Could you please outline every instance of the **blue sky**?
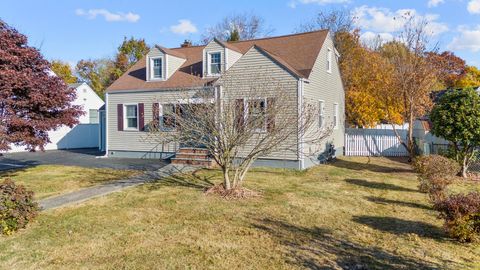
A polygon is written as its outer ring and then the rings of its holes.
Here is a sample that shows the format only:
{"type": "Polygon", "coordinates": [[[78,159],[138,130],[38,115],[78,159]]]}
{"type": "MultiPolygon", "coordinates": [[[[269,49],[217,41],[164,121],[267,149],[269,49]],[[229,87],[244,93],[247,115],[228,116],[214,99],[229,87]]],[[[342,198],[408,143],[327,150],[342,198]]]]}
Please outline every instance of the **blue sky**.
{"type": "Polygon", "coordinates": [[[357,16],[357,26],[363,29],[363,38],[378,34],[388,39],[401,27],[401,22],[393,19],[407,10],[429,21],[432,33],[431,39],[439,44],[440,50],[450,50],[466,60],[468,64],[480,66],[480,0],[424,0],[396,1],[392,0],[376,1],[352,0],[287,0],[263,1],[259,0],[229,1],[224,0],[180,1],[104,0],[100,1],[86,0],[82,1],[24,0],[0,0],[0,18],[28,36],[30,44],[40,48],[47,59],[59,59],[72,63],[82,59],[105,57],[113,56],[116,48],[121,42],[124,36],[132,36],[145,39],[150,44],[160,44],[167,47],[177,47],[184,39],[199,40],[202,32],[225,16],[237,12],[252,12],[264,18],[267,25],[274,30],[273,35],[291,34],[301,24],[313,18],[319,10],[328,10],[334,8],[344,8],[352,10],[357,16]]]}

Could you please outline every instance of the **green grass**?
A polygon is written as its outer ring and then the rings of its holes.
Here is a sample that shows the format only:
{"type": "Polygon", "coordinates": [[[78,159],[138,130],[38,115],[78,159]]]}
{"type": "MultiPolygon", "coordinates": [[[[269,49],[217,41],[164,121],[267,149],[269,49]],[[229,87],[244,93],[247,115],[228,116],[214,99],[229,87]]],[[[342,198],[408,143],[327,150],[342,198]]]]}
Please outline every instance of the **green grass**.
{"type": "Polygon", "coordinates": [[[202,189],[221,180],[217,170],[205,170],[188,177],[176,177],[154,184],[145,185],[95,199],[77,206],[72,206],[42,213],[35,222],[13,236],[0,238],[0,269],[76,269],[179,269],[296,269],[300,268],[333,269],[364,267],[370,269],[480,269],[480,245],[461,244],[447,238],[441,228],[442,222],[431,208],[425,194],[417,192],[417,181],[408,164],[383,158],[344,158],[330,165],[315,167],[304,173],[287,170],[260,168],[248,174],[247,188],[263,191],[263,197],[248,200],[232,201],[203,195],[202,189]]]}
{"type": "Polygon", "coordinates": [[[126,178],[138,173],[134,171],[122,170],[104,169],[88,168],[72,166],[42,165],[41,166],[29,167],[19,170],[14,170],[0,173],[0,178],[10,178],[19,184],[22,184],[30,190],[34,191],[36,200],[51,196],[69,192],[83,188],[114,180],[126,178]]]}

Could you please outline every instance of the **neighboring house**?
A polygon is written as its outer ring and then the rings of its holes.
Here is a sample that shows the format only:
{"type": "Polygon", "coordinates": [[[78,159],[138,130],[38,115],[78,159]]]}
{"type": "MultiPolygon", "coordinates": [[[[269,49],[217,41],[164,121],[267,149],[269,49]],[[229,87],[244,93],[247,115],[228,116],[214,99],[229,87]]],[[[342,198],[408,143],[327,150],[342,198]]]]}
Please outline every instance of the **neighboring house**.
{"type": "MultiPolygon", "coordinates": [[[[75,83],[68,86],[76,90],[76,99],[71,103],[75,105],[81,105],[85,114],[79,117],[79,124],[70,129],[68,126],[63,126],[48,133],[51,142],[45,146],[45,150],[66,149],[91,148],[95,148],[99,147],[100,136],[99,123],[99,115],[98,110],[104,105],[104,101],[98,96],[88,84],[84,83],[75,83]]],[[[13,146],[9,152],[20,152],[25,151],[25,148],[20,146],[13,146]]]]}
{"type": "MultiPolygon", "coordinates": [[[[338,65],[338,55],[328,30],[235,42],[225,42],[215,39],[205,46],[191,46],[185,43],[179,48],[168,49],[160,46],[154,46],[149,53],[109,87],[106,96],[106,134],[107,156],[112,157],[163,158],[173,155],[179,149],[178,143],[159,144],[145,140],[146,134],[145,125],[154,119],[154,106],[160,107],[160,119],[163,111],[171,109],[174,104],[185,102],[185,96],[193,97],[197,91],[201,91],[207,88],[222,91],[217,82],[226,80],[239,86],[233,92],[220,94],[219,96],[231,94],[241,98],[241,89],[249,91],[245,85],[247,81],[251,81],[257,76],[260,69],[265,70],[297,100],[295,107],[303,106],[304,101],[321,107],[321,116],[318,120],[318,125],[327,120],[333,127],[332,135],[321,146],[324,152],[330,144],[335,146],[337,155],[342,155],[344,144],[344,92],[338,65]]],[[[292,139],[298,146],[296,151],[286,151],[259,158],[255,165],[302,169],[319,163],[319,147],[303,143],[303,137],[295,135],[292,139]]]]}

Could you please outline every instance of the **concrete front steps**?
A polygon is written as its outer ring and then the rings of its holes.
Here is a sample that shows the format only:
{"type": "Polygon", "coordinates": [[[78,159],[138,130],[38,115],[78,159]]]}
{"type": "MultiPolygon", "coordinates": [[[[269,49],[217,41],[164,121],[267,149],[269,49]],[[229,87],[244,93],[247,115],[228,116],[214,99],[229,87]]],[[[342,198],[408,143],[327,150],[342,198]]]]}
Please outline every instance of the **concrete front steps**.
{"type": "Polygon", "coordinates": [[[185,147],[181,147],[177,152],[174,158],[171,159],[171,164],[188,165],[207,167],[212,167],[214,163],[212,159],[208,156],[208,150],[203,148],[185,147]]]}

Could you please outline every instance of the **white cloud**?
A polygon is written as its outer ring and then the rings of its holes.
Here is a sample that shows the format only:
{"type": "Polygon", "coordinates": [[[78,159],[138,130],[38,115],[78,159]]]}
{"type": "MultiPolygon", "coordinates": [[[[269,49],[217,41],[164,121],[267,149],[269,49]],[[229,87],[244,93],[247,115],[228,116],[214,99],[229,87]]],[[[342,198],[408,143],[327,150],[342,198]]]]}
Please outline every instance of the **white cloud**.
{"type": "Polygon", "coordinates": [[[348,3],[351,1],[349,0],[293,0],[288,3],[288,6],[292,8],[296,8],[297,4],[297,3],[304,4],[316,4],[320,5],[331,4],[335,4],[348,3]]]}
{"type": "Polygon", "coordinates": [[[427,24],[426,28],[430,35],[434,36],[442,33],[448,31],[448,26],[445,24],[438,21],[439,16],[435,14],[429,14],[421,15],[414,9],[401,9],[393,11],[387,8],[368,7],[364,5],[356,8],[353,11],[356,26],[365,31],[369,31],[377,33],[392,33],[400,31],[402,29],[409,18],[413,17],[418,21],[426,20],[427,24]]]}
{"type": "Polygon", "coordinates": [[[468,2],[467,8],[468,12],[472,14],[480,14],[480,0],[472,0],[468,2]]]}
{"type": "Polygon", "coordinates": [[[385,42],[392,41],[394,38],[392,34],[388,33],[376,33],[369,31],[365,31],[367,32],[362,33],[360,37],[360,40],[364,43],[368,43],[366,44],[379,40],[377,41],[385,42]]]}
{"type": "Polygon", "coordinates": [[[473,52],[480,52],[480,25],[477,25],[474,29],[470,29],[465,26],[461,26],[457,29],[461,34],[455,37],[454,37],[452,41],[447,48],[450,50],[467,50],[473,52]]]}
{"type": "Polygon", "coordinates": [[[117,22],[121,21],[132,22],[132,23],[136,22],[140,19],[140,15],[130,12],[124,13],[120,12],[114,13],[109,11],[105,9],[91,9],[87,11],[86,11],[82,9],[78,9],[74,12],[79,16],[84,16],[88,18],[89,19],[94,19],[98,16],[103,16],[106,21],[111,22],[117,22]]]}
{"type": "Polygon", "coordinates": [[[444,0],[429,0],[427,5],[428,5],[429,8],[433,7],[437,7],[440,4],[444,3],[444,0]]]}
{"type": "Polygon", "coordinates": [[[198,31],[196,26],[189,20],[183,19],[181,19],[177,25],[172,25],[170,28],[170,29],[173,33],[180,34],[196,33],[198,31]]]}

